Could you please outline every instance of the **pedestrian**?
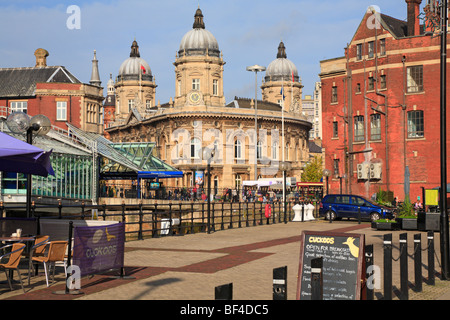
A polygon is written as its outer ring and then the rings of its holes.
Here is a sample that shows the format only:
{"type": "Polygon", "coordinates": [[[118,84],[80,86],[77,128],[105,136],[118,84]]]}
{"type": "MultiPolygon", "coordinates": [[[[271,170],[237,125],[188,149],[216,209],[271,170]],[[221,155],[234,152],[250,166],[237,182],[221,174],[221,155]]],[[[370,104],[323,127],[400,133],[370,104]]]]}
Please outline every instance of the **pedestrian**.
{"type": "Polygon", "coordinates": [[[394,198],[391,203],[394,207],[397,207],[398,205],[398,197],[394,197],[394,198]]]}

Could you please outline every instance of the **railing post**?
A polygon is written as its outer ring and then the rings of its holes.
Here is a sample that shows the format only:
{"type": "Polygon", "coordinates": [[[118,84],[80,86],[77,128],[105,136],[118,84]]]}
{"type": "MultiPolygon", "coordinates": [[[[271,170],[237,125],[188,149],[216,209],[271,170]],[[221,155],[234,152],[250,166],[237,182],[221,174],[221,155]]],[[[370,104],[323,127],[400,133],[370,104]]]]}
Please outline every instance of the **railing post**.
{"type": "Polygon", "coordinates": [[[173,236],[174,232],[173,234],[173,228],[172,211],[171,206],[172,208],[172,204],[173,203],[169,202],[169,230],[168,234],[169,236],[173,236]]]}
{"type": "MultiPolygon", "coordinates": [[[[374,270],[373,266],[374,264],[373,249],[373,245],[366,245],[365,248],[365,257],[366,275],[366,279],[375,279],[374,274],[374,270]]],[[[374,295],[373,284],[368,284],[366,281],[366,299],[369,300],[374,300],[374,295]]]]}
{"type": "Polygon", "coordinates": [[[427,237],[428,243],[428,285],[435,285],[435,262],[434,257],[435,253],[434,246],[434,235],[433,231],[428,231],[427,237]]]}
{"type": "Polygon", "coordinates": [[[253,226],[256,226],[256,202],[253,202],[253,226]]]}
{"type": "Polygon", "coordinates": [[[233,294],[233,284],[231,283],[229,284],[215,287],[215,300],[232,300],[233,294]]]}
{"type": "Polygon", "coordinates": [[[224,230],[224,202],[221,202],[221,230],[224,230]]]}
{"type": "Polygon", "coordinates": [[[230,222],[229,229],[232,229],[233,227],[233,217],[232,206],[232,202],[230,202],[230,222]]]}
{"type": "Polygon", "coordinates": [[[273,269],[273,300],[287,300],[287,266],[279,268],[273,269]]]}
{"type": "Polygon", "coordinates": [[[249,227],[249,211],[248,202],[244,202],[245,206],[245,210],[246,214],[245,213],[246,219],[246,227],[249,227]]]}
{"type": "Polygon", "coordinates": [[[421,239],[421,234],[415,234],[414,237],[414,257],[415,279],[415,291],[417,292],[421,292],[422,290],[422,257],[421,250],[422,252],[421,239]]]}
{"type": "Polygon", "coordinates": [[[321,256],[320,258],[316,258],[311,260],[311,300],[323,300],[323,259],[321,256]]]}
{"type": "Polygon", "coordinates": [[[191,204],[190,202],[191,208],[191,219],[190,234],[193,234],[194,232],[194,204],[191,199],[191,204]]]}
{"type": "Polygon", "coordinates": [[[58,218],[61,219],[62,219],[62,204],[60,200],[58,203],[58,218]]]}
{"type": "Polygon", "coordinates": [[[384,262],[384,299],[387,300],[392,300],[392,234],[386,234],[385,233],[383,242],[384,262]]]}
{"type": "Polygon", "coordinates": [[[407,243],[407,233],[399,234],[400,250],[400,300],[408,300],[408,263],[407,258],[408,260],[407,243]]]}
{"type": "Polygon", "coordinates": [[[142,229],[143,231],[143,217],[142,206],[142,202],[140,202],[139,205],[139,227],[138,236],[138,240],[143,240],[143,234],[142,229]]]}
{"type": "Polygon", "coordinates": [[[125,207],[125,203],[123,200],[121,205],[122,207],[122,222],[125,223],[126,223],[126,218],[125,207]]]}
{"type": "Polygon", "coordinates": [[[239,216],[238,221],[238,227],[240,228],[242,227],[241,220],[241,209],[240,202],[238,202],[238,218],[239,216]]]}
{"type": "Polygon", "coordinates": [[[211,218],[211,231],[214,232],[215,232],[215,202],[212,202],[211,205],[212,205],[211,218]]]}

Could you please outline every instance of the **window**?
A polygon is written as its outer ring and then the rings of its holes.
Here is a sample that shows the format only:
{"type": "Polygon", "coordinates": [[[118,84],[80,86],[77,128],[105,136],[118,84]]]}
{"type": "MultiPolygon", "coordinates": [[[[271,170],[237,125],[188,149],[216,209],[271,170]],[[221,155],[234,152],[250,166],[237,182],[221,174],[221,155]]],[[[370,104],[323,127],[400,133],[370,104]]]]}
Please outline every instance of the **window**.
{"type": "Polygon", "coordinates": [[[373,77],[369,77],[368,82],[368,86],[367,90],[369,91],[373,91],[374,89],[374,84],[375,82],[373,77]]]}
{"type": "Polygon", "coordinates": [[[361,93],[361,84],[359,83],[357,83],[356,88],[356,93],[361,93]]]}
{"type": "Polygon", "coordinates": [[[374,41],[370,41],[372,42],[368,42],[368,58],[371,59],[369,58],[374,58],[374,41]]]}
{"type": "Polygon", "coordinates": [[[146,108],[147,110],[151,109],[152,105],[152,101],[150,100],[146,100],[146,108]]]}
{"type": "Polygon", "coordinates": [[[134,107],[134,99],[129,99],[128,102],[128,108],[129,108],[128,112],[130,112],[134,107]]]}
{"type": "Polygon", "coordinates": [[[381,75],[380,78],[380,89],[386,89],[386,75],[381,75]]]}
{"type": "Polygon", "coordinates": [[[338,101],[337,88],[338,87],[334,86],[333,85],[332,90],[331,103],[337,103],[338,101]]]}
{"type": "Polygon", "coordinates": [[[10,103],[11,111],[12,112],[22,112],[27,113],[27,101],[14,101],[10,103]]]}
{"type": "Polygon", "coordinates": [[[216,96],[218,95],[218,80],[213,80],[213,95],[216,96]]]}
{"type": "Polygon", "coordinates": [[[423,111],[419,111],[415,110],[417,111],[412,111],[408,112],[407,117],[407,122],[408,138],[423,138],[424,136],[424,122],[423,111]]]}
{"type": "Polygon", "coordinates": [[[235,159],[242,159],[242,144],[240,140],[235,140],[234,147],[234,153],[235,159]]]}
{"type": "Polygon", "coordinates": [[[380,55],[382,56],[386,55],[386,39],[380,39],[380,55]]]}
{"type": "Polygon", "coordinates": [[[261,141],[258,141],[257,144],[257,158],[258,160],[262,159],[262,145],[261,141]]]}
{"type": "Polygon", "coordinates": [[[238,174],[236,174],[235,179],[235,189],[239,190],[242,183],[242,179],[240,175],[238,174]]]}
{"type": "Polygon", "coordinates": [[[178,80],[177,85],[178,83],[178,96],[181,96],[181,80],[178,80]]]}
{"type": "Polygon", "coordinates": [[[277,154],[278,147],[278,143],[276,142],[275,141],[272,145],[272,159],[278,159],[278,152],[277,154]]]}
{"type": "Polygon", "coordinates": [[[67,120],[67,101],[57,101],[56,106],[56,120],[60,121],[67,120]]]}
{"type": "Polygon", "coordinates": [[[364,117],[362,116],[355,116],[354,119],[354,140],[355,142],[364,141],[364,117]]]}
{"type": "Polygon", "coordinates": [[[362,60],[362,44],[357,44],[356,49],[357,53],[356,51],[356,59],[358,60],[362,60]]]}
{"type": "Polygon", "coordinates": [[[286,144],[285,149],[285,160],[287,161],[291,160],[289,158],[289,154],[290,144],[288,144],[290,143],[286,144]]]}
{"type": "Polygon", "coordinates": [[[333,162],[333,175],[338,177],[340,176],[339,168],[339,164],[340,160],[338,159],[334,159],[333,162]]]}
{"type": "Polygon", "coordinates": [[[423,66],[413,66],[407,68],[407,92],[410,93],[419,92],[423,91],[423,66]]]}
{"type": "Polygon", "coordinates": [[[381,118],[380,114],[372,114],[371,117],[371,140],[381,140],[381,118]]]}
{"type": "Polygon", "coordinates": [[[200,139],[196,138],[193,138],[191,141],[191,158],[199,158],[199,153],[201,149],[201,144],[200,139]]]}
{"type": "Polygon", "coordinates": [[[338,138],[338,122],[336,121],[334,122],[333,123],[333,138],[338,138]]]}
{"type": "Polygon", "coordinates": [[[200,90],[200,79],[192,79],[192,90],[200,90]]]}

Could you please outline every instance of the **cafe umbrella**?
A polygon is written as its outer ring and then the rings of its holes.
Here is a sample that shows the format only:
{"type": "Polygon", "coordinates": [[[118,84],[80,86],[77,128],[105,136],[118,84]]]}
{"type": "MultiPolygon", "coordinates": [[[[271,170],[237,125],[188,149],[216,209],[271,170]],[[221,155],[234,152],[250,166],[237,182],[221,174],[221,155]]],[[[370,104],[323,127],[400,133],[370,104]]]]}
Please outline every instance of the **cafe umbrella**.
{"type": "Polygon", "coordinates": [[[42,176],[55,175],[51,165],[50,156],[52,151],[47,152],[37,147],[12,137],[7,134],[0,132],[0,171],[22,173],[42,176]]]}

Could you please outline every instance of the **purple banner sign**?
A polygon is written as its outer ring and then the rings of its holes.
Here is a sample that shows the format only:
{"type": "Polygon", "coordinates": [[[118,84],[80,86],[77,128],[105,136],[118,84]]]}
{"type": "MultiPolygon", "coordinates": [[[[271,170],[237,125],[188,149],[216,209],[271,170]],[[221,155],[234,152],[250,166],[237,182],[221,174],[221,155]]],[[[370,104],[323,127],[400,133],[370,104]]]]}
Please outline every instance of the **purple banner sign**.
{"type": "Polygon", "coordinates": [[[83,276],[100,273],[109,270],[122,268],[124,265],[124,253],[125,231],[125,225],[121,223],[104,226],[80,227],[74,227],[74,234],[73,265],[77,265],[81,271],[81,276],[83,276]]]}

